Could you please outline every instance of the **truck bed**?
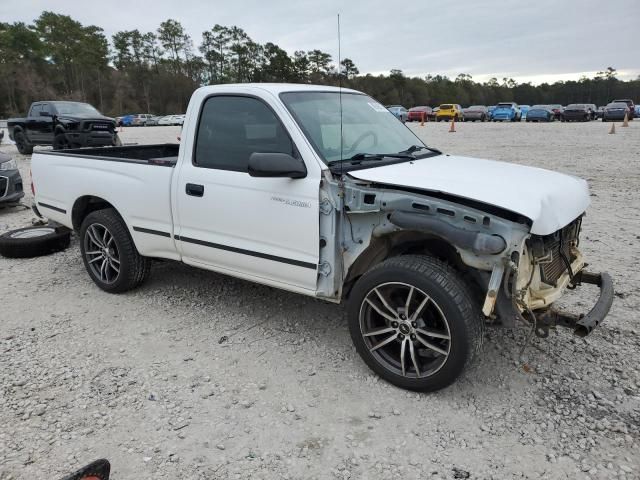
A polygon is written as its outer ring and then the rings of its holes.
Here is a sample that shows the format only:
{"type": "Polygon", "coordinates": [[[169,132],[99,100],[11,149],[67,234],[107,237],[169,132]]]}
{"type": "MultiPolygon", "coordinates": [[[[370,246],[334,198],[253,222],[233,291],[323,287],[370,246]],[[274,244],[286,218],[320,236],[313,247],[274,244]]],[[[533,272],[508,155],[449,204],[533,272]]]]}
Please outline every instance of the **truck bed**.
{"type": "Polygon", "coordinates": [[[179,259],[173,237],[171,193],[172,180],[180,145],[164,144],[154,145],[68,149],[56,151],[36,150],[32,157],[32,172],[38,210],[49,218],[70,228],[79,228],[73,221],[73,213],[81,209],[84,202],[105,202],[117,210],[125,222],[141,254],[151,257],[179,259]]]}
{"type": "Polygon", "coordinates": [[[173,167],[177,162],[179,150],[179,144],[168,144],[138,145],[111,147],[83,148],[61,150],[59,151],[38,151],[38,154],[42,154],[68,156],[76,156],[91,159],[154,165],[173,167]]]}

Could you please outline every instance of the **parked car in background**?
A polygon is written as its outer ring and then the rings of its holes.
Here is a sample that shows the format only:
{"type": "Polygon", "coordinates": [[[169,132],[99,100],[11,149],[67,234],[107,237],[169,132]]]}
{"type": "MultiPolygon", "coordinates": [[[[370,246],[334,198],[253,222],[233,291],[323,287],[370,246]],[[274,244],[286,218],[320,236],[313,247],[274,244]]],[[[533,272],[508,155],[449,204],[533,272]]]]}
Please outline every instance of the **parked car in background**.
{"type": "Polygon", "coordinates": [[[167,116],[162,116],[162,117],[158,119],[158,125],[161,126],[168,126],[173,124],[171,123],[173,115],[165,115],[167,116]]]}
{"type": "Polygon", "coordinates": [[[530,108],[527,114],[526,122],[552,122],[556,119],[555,115],[553,111],[549,105],[535,105],[530,108]]]}
{"type": "Polygon", "coordinates": [[[158,120],[158,125],[165,126],[169,125],[172,126],[179,126],[183,125],[184,121],[185,115],[168,115],[163,117],[158,120]]]}
{"type": "Polygon", "coordinates": [[[417,121],[422,121],[422,120],[426,121],[433,118],[434,114],[432,108],[428,106],[418,106],[408,109],[408,122],[417,121]]]}
{"type": "Polygon", "coordinates": [[[633,119],[635,115],[635,105],[633,100],[629,99],[617,99],[619,100],[614,100],[610,103],[624,103],[628,106],[629,110],[628,120],[633,120],[633,119]]]}
{"type": "Polygon", "coordinates": [[[439,106],[439,109],[436,113],[436,121],[449,121],[453,119],[460,122],[463,118],[463,114],[462,107],[458,104],[443,104],[439,106]]]}
{"type": "Polygon", "coordinates": [[[557,120],[562,120],[564,107],[562,105],[558,104],[551,104],[550,106],[554,113],[556,121],[557,120]]]}
{"type": "Polygon", "coordinates": [[[596,119],[600,119],[603,117],[604,111],[605,106],[598,106],[596,110],[596,119]]]}
{"type": "Polygon", "coordinates": [[[555,115],[550,105],[533,105],[529,110],[526,118],[526,122],[551,122],[555,120],[555,115]]]}
{"type": "Polygon", "coordinates": [[[134,115],[130,114],[119,117],[117,117],[116,122],[117,126],[120,127],[128,126],[132,126],[134,118],[134,115]]]}
{"type": "Polygon", "coordinates": [[[640,118],[640,105],[635,105],[634,111],[635,109],[634,116],[636,118],[640,118]]]}
{"type": "Polygon", "coordinates": [[[616,120],[624,120],[625,116],[630,117],[630,109],[627,103],[621,102],[610,102],[604,109],[602,120],[604,122],[616,120]]]}
{"type": "Polygon", "coordinates": [[[146,126],[157,126],[160,119],[164,117],[161,116],[152,116],[152,117],[147,119],[146,124],[146,126]]]}
{"type": "Polygon", "coordinates": [[[513,102],[500,102],[496,107],[492,114],[492,121],[508,121],[515,122],[521,120],[521,113],[519,108],[517,104],[513,102]]]}
{"type": "Polygon", "coordinates": [[[0,151],[0,208],[17,204],[24,195],[22,178],[21,177],[16,160],[10,156],[0,151]]]}
{"type": "Polygon", "coordinates": [[[398,105],[392,105],[387,107],[388,110],[402,122],[405,123],[408,119],[409,115],[408,111],[405,107],[398,105]]]}
{"type": "Polygon", "coordinates": [[[115,130],[115,120],[104,116],[90,104],[77,102],[63,101],[41,101],[32,103],[27,118],[12,118],[7,121],[10,138],[14,141],[19,152],[27,155],[32,153],[34,146],[43,145],[52,145],[55,150],[77,147],[118,145],[120,141],[115,130]]]}
{"type": "Polygon", "coordinates": [[[489,113],[487,107],[482,105],[476,105],[463,109],[463,117],[464,121],[479,121],[484,122],[489,119],[489,113]]]}
{"type": "Polygon", "coordinates": [[[519,105],[519,107],[521,114],[521,120],[525,120],[527,116],[527,114],[530,108],[530,105],[519,105]]]}
{"type": "Polygon", "coordinates": [[[153,115],[149,114],[135,114],[137,115],[133,115],[132,124],[132,126],[146,126],[149,119],[153,117],[153,115]]]}
{"type": "Polygon", "coordinates": [[[584,122],[589,121],[593,118],[592,112],[589,106],[585,104],[571,104],[566,106],[563,113],[563,121],[571,122],[576,121],[580,121],[584,122]]]}

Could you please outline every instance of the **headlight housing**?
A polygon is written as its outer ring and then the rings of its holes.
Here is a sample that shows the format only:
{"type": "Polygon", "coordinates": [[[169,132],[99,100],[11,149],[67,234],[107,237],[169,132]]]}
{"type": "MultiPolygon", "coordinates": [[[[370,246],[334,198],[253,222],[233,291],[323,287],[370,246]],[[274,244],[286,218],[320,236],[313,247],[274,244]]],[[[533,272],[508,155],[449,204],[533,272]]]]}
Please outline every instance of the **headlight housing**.
{"type": "Polygon", "coordinates": [[[11,170],[15,170],[19,168],[15,159],[11,159],[11,160],[1,163],[0,164],[0,171],[11,170]]]}

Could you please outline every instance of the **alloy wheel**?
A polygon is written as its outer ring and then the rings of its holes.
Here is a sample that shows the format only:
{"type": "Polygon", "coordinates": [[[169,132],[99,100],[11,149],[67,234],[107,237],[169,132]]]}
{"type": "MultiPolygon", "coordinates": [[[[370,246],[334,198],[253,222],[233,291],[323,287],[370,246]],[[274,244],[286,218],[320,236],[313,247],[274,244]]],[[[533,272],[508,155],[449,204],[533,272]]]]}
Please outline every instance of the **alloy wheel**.
{"type": "Polygon", "coordinates": [[[110,231],[103,225],[98,223],[93,223],[87,228],[84,240],[84,247],[87,264],[95,276],[102,282],[106,284],[111,284],[116,281],[120,273],[120,258],[118,249],[114,238],[110,231]]]}
{"type": "Polygon", "coordinates": [[[420,289],[405,283],[391,282],[378,285],[370,290],[365,297],[360,307],[359,320],[361,334],[369,351],[380,364],[393,373],[409,378],[418,379],[429,377],[441,369],[448,359],[451,348],[451,335],[447,319],[438,304],[428,295],[420,289]]]}

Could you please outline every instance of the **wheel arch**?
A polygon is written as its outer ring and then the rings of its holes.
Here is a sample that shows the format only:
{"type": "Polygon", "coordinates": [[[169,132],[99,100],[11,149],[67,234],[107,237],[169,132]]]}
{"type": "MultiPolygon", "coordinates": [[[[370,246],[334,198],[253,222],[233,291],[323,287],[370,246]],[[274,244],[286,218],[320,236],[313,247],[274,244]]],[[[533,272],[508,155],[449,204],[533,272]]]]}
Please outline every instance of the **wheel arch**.
{"type": "Polygon", "coordinates": [[[404,230],[373,239],[370,244],[358,257],[350,267],[343,283],[343,299],[348,298],[353,287],[358,279],[376,265],[392,257],[415,254],[429,255],[445,262],[462,272],[468,270],[454,246],[442,237],[424,232],[408,230],[404,230]]]}
{"type": "MultiPolygon", "coordinates": [[[[85,195],[80,197],[75,201],[71,211],[71,218],[74,231],[79,231],[83,221],[92,212],[111,208],[115,210],[121,218],[124,218],[116,206],[111,202],[98,196],[92,195],[85,195]]],[[[125,219],[125,224],[127,223],[125,219]]]]}

